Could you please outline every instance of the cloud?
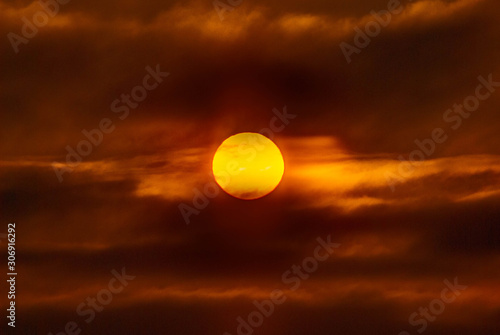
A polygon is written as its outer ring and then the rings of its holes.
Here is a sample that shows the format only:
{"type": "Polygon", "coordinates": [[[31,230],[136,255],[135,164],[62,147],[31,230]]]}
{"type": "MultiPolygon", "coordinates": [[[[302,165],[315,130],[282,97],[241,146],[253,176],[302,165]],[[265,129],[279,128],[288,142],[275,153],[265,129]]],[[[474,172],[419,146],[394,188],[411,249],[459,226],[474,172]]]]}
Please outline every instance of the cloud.
{"type": "MultiPolygon", "coordinates": [[[[62,330],[67,321],[76,320],[89,334],[135,333],[220,334],[237,329],[236,318],[252,312],[254,299],[265,299],[273,289],[282,287],[281,274],[313,252],[317,236],[329,236],[343,246],[295,292],[287,291],[289,299],[259,330],[262,334],[303,333],[332,334],[398,333],[403,330],[415,330],[408,322],[409,315],[439,296],[444,280],[456,277],[470,288],[429,327],[429,333],[494,334],[500,299],[495,293],[498,280],[500,167],[498,139],[498,92],[485,102],[422,163],[396,182],[394,193],[388,185],[387,174],[401,175],[400,155],[407,158],[416,148],[414,141],[431,137],[432,129],[448,127],[442,113],[475,91],[479,74],[500,80],[497,1],[417,1],[407,7],[348,65],[338,44],[353,41],[356,28],[373,19],[369,11],[387,8],[387,0],[331,1],[245,1],[221,22],[211,1],[151,1],[146,4],[131,0],[100,2],[69,2],[16,55],[6,37],[1,45],[0,114],[0,198],[4,220],[17,223],[19,265],[19,332],[28,334],[62,330]],[[269,126],[273,108],[285,106],[298,117],[273,138],[284,154],[286,169],[282,183],[274,192],[257,202],[244,202],[222,192],[186,226],[178,207],[180,203],[191,204],[194,190],[212,180],[210,168],[214,151],[226,137],[238,132],[257,131],[269,126]],[[77,305],[107,285],[111,270],[125,267],[138,278],[88,325],[74,312],[77,305]],[[68,146],[75,148],[83,138],[82,130],[95,129],[103,118],[109,118],[117,128],[59,183],[51,163],[65,164],[68,146]],[[146,66],[158,65],[172,74],[122,121],[110,108],[113,101],[142,83],[146,66]]],[[[0,1],[0,33],[21,32],[23,15],[29,18],[40,8],[39,1],[0,1]]]]}

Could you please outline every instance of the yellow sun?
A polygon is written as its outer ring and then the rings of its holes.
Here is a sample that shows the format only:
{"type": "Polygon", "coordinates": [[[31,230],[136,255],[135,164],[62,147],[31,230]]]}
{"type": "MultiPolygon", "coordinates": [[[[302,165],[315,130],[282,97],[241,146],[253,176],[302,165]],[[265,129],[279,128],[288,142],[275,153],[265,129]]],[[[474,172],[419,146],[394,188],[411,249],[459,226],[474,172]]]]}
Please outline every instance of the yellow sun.
{"type": "Polygon", "coordinates": [[[225,192],[237,198],[247,200],[251,200],[260,198],[270,193],[277,187],[281,180],[284,172],[284,163],[282,155],[277,146],[269,138],[257,133],[241,133],[230,137],[221,144],[214,155],[212,168],[215,179],[217,183],[225,192]]]}

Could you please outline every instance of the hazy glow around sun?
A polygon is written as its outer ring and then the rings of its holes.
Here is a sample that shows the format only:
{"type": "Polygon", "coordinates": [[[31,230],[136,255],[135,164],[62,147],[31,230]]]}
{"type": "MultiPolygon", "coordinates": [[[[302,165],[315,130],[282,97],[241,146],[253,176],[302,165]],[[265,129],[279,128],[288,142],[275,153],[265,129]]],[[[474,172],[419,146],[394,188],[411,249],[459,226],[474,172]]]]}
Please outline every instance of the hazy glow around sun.
{"type": "Polygon", "coordinates": [[[269,138],[257,133],[241,133],[232,136],[227,139],[220,145],[215,154],[213,160],[213,173],[216,181],[223,190],[234,197],[246,200],[251,200],[260,198],[270,193],[277,187],[281,180],[284,172],[284,163],[282,155],[278,147],[269,138]]]}

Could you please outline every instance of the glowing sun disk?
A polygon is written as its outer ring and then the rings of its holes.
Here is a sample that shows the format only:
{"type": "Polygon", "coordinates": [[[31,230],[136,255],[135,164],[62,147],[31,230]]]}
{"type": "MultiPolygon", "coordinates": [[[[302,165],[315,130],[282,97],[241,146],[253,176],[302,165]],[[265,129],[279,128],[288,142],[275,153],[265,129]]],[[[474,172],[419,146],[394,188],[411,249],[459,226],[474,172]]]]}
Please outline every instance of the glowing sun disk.
{"type": "Polygon", "coordinates": [[[251,200],[260,198],[270,193],[277,187],[281,180],[284,172],[284,163],[282,155],[278,147],[269,138],[257,133],[241,133],[232,136],[225,140],[219,147],[214,155],[212,168],[215,179],[218,185],[227,193],[237,198],[247,200],[251,200]]]}

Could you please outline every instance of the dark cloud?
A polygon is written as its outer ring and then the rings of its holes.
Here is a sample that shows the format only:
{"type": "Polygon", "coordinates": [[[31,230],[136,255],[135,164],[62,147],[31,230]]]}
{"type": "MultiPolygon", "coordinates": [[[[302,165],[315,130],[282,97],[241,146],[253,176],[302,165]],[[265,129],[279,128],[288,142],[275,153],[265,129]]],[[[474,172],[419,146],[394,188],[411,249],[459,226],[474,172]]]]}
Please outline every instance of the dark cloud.
{"type": "MultiPolygon", "coordinates": [[[[290,297],[254,334],[399,334],[400,330],[416,331],[408,322],[409,315],[439,297],[445,279],[457,278],[469,288],[425,331],[430,334],[494,334],[498,329],[498,278],[499,232],[498,91],[454,131],[443,119],[443,112],[475,92],[479,75],[499,80],[498,4],[492,0],[416,1],[407,7],[348,65],[338,44],[353,41],[356,27],[364,27],[371,10],[384,10],[388,1],[246,1],[220,21],[211,1],[155,1],[146,3],[132,1],[70,2],[16,54],[6,37],[1,45],[0,114],[0,196],[2,217],[17,224],[19,270],[18,333],[37,334],[61,331],[68,321],[77,321],[86,334],[136,334],[166,332],[177,334],[236,334],[237,316],[246,317],[254,308],[251,301],[265,299],[274,288],[284,289],[290,297]],[[212,180],[210,166],[214,151],[226,137],[237,132],[262,130],[283,107],[296,116],[284,130],[275,134],[275,141],[282,150],[287,164],[283,182],[273,193],[257,201],[240,201],[222,192],[186,224],[178,207],[181,202],[192,207],[194,194],[212,180]],[[90,325],[76,314],[76,306],[106,287],[113,269],[125,269],[136,277],[90,325]],[[284,272],[314,253],[318,237],[330,237],[342,246],[294,293],[280,279],[284,272]],[[385,173],[398,173],[400,153],[406,158],[416,148],[414,140],[428,138],[437,127],[445,129],[449,139],[408,176],[399,180],[393,193],[388,185],[385,173]],[[97,128],[103,118],[109,118],[116,128],[59,182],[51,163],[65,164],[68,144],[74,150],[85,137],[81,131],[97,128]],[[171,73],[124,121],[111,110],[111,102],[142,84],[149,65],[171,73]]],[[[38,1],[0,2],[0,33],[20,32],[23,16],[31,17],[39,7],[38,1]]]]}

